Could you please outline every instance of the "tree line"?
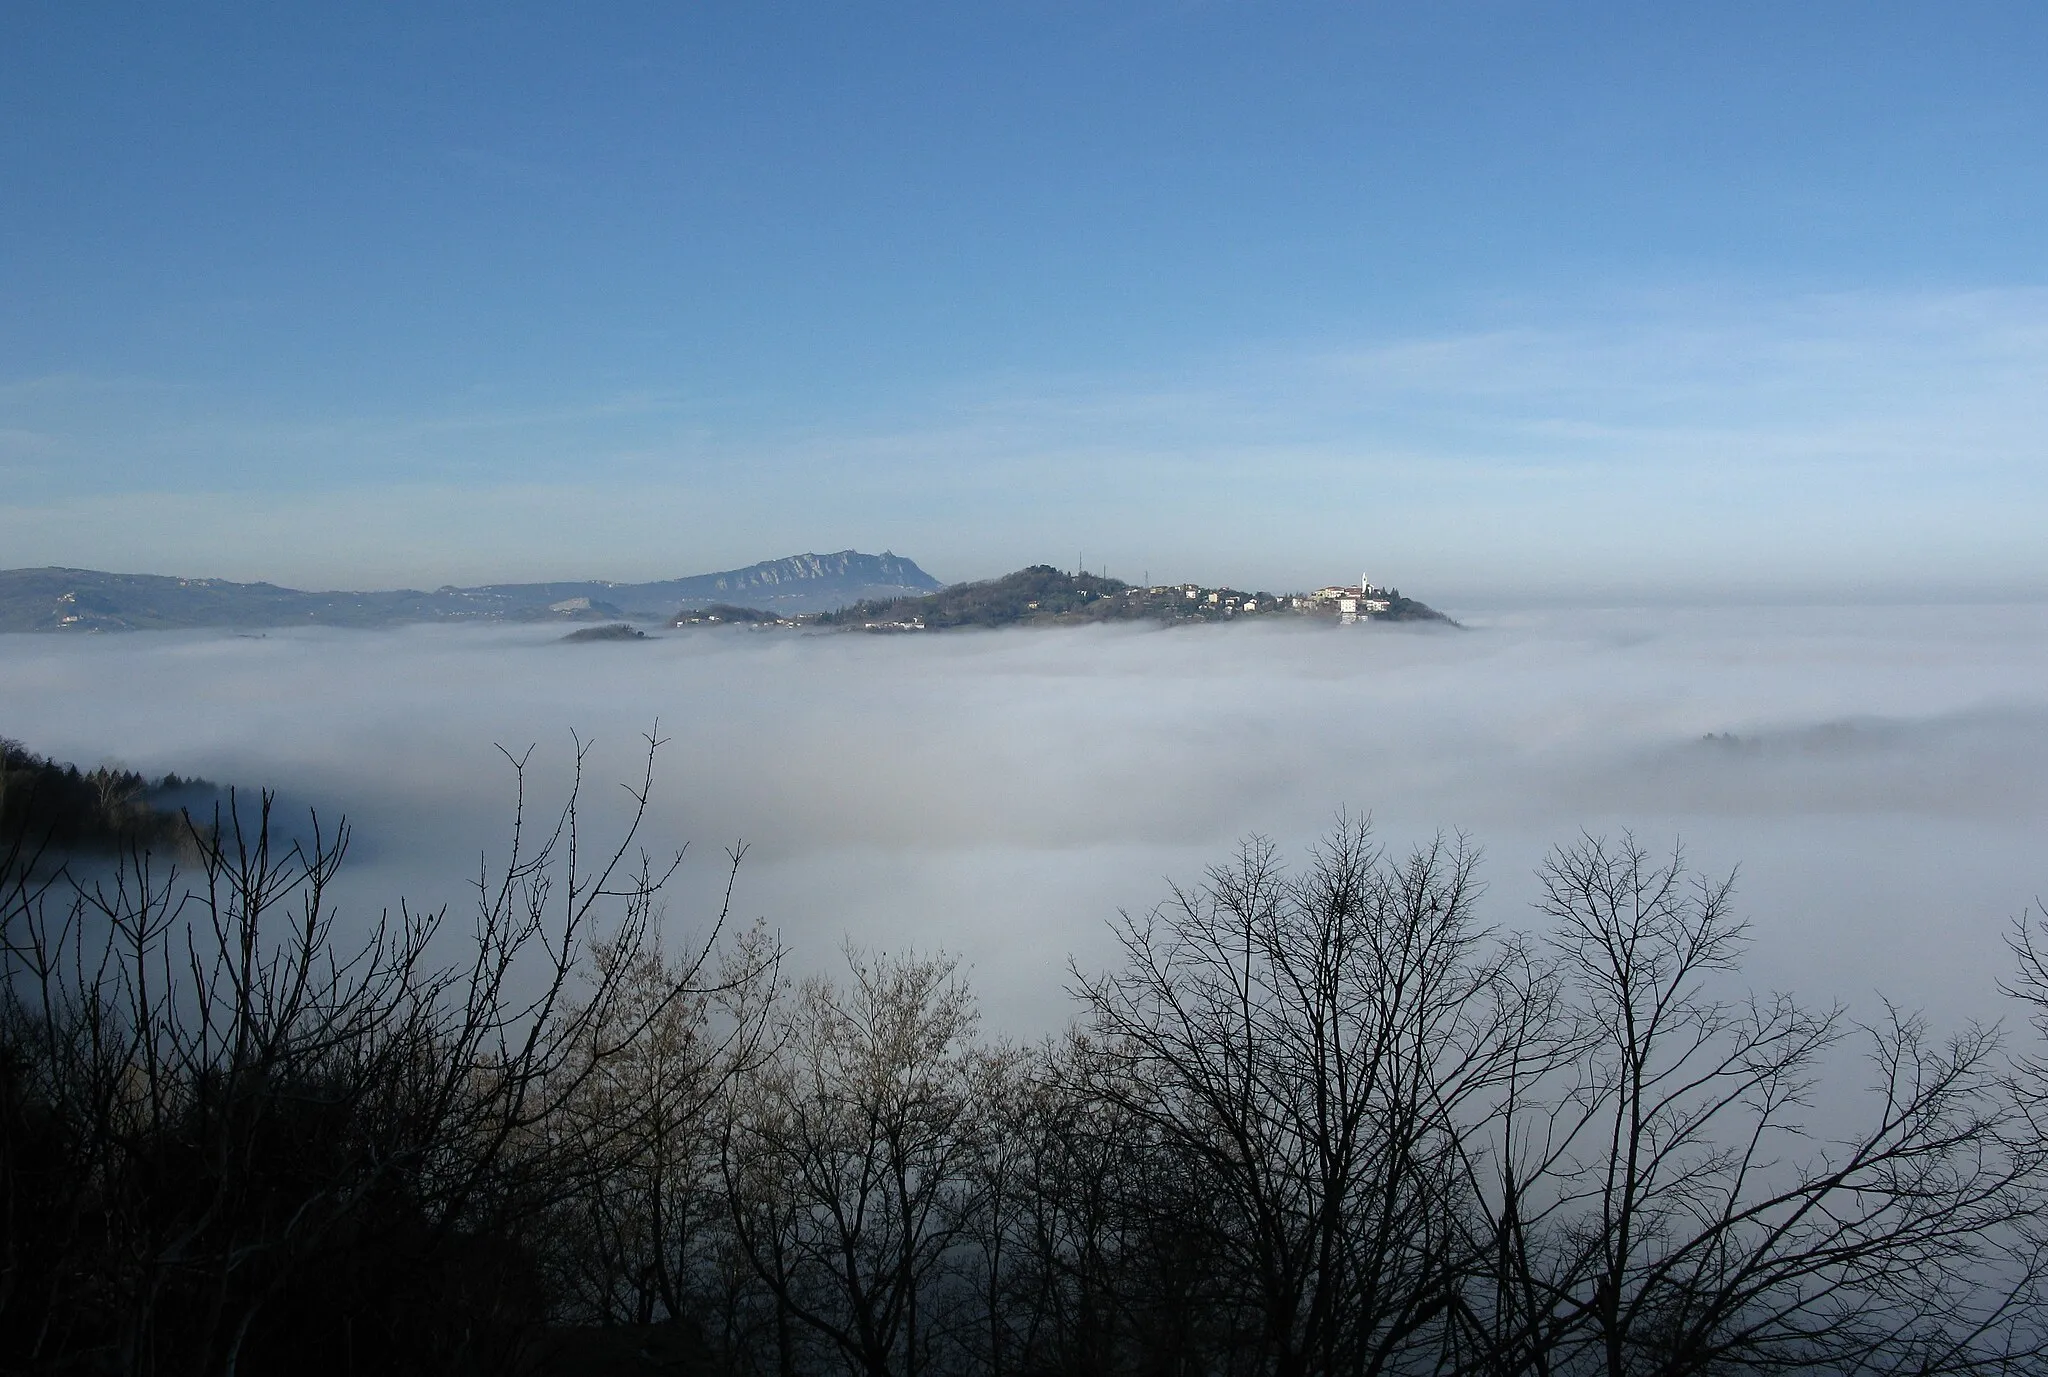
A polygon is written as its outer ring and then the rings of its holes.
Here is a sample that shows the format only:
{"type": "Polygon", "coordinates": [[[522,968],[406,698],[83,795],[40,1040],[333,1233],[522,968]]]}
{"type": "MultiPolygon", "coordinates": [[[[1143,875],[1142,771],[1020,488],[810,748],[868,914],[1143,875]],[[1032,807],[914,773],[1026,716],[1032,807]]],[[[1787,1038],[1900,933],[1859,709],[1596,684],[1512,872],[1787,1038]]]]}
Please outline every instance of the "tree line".
{"type": "MultiPolygon", "coordinates": [[[[357,941],[338,932],[329,891],[349,843],[346,825],[277,843],[269,798],[229,799],[176,860],[135,844],[117,864],[0,870],[6,966],[0,1025],[0,1371],[141,1373],[675,1372],[862,1377],[1541,1375],[2039,1371],[2048,1061],[1989,1024],[1941,1034],[1898,1007],[1870,1019],[1739,986],[1744,934],[1730,885],[1625,837],[1564,844],[1542,865],[1542,923],[1526,934],[1481,921],[1473,850],[1455,837],[1392,852],[1359,820],[1342,820],[1296,865],[1257,838],[1149,911],[1116,919],[1117,963],[1071,974],[1077,1014],[1066,1033],[1029,1046],[988,1036],[954,957],[846,948],[839,974],[795,980],[773,935],[730,919],[740,849],[726,855],[725,904],[686,935],[666,930],[663,899],[683,858],[641,847],[656,741],[619,837],[597,847],[580,785],[537,821],[515,760],[516,816],[504,854],[480,868],[468,917],[401,908],[357,941]]],[[[2015,927],[2009,991],[2038,1023],[2048,1014],[2048,918],[2015,927]]]]}
{"type": "Polygon", "coordinates": [[[32,851],[116,850],[141,845],[160,850],[175,850],[188,839],[189,829],[178,811],[161,806],[166,796],[213,789],[207,781],[170,774],[154,781],[132,770],[104,764],[89,771],[45,757],[11,738],[0,737],[0,845],[6,848],[4,864],[26,864],[32,851]]]}

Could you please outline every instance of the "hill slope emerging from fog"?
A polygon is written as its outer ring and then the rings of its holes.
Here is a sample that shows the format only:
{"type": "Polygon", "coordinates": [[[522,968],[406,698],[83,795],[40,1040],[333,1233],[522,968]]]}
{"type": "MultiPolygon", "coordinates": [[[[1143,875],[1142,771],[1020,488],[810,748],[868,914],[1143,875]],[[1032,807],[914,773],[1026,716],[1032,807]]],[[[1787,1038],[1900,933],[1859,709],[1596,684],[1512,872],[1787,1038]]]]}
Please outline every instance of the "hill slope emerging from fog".
{"type": "Polygon", "coordinates": [[[685,606],[716,602],[789,614],[825,611],[859,602],[886,601],[932,593],[942,585],[906,557],[850,551],[802,554],[736,569],[645,583],[575,581],[372,591],[306,591],[269,584],[58,568],[0,570],[0,631],[130,630],[307,625],[378,627],[420,622],[669,619],[685,606]]]}
{"type": "Polygon", "coordinates": [[[1324,590],[1355,594],[1348,604],[1333,597],[1265,592],[1195,584],[1140,586],[1085,572],[1072,573],[1046,565],[1035,565],[995,579],[957,584],[923,595],[864,601],[815,617],[817,625],[885,631],[1028,625],[1051,626],[1120,621],[1216,623],[1244,618],[1304,618],[1336,622],[1353,610],[1352,620],[1453,623],[1441,612],[1392,590],[1371,590],[1370,611],[1355,611],[1366,596],[1354,590],[1324,590]]]}

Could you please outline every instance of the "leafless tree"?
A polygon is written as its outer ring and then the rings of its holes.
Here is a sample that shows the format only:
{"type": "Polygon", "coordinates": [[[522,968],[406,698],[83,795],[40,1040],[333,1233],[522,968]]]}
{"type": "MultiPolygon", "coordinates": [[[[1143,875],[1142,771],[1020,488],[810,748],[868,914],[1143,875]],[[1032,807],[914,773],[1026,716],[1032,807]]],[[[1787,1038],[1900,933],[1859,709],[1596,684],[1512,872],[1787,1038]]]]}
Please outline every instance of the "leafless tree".
{"type": "Polygon", "coordinates": [[[442,1371],[488,1367],[544,1308],[530,1260],[534,1222],[585,1184],[593,1123],[586,1113],[575,1137],[557,1129],[623,1047],[636,1046],[691,993],[700,963],[664,969],[680,980],[663,989],[643,977],[660,895],[681,855],[658,862],[636,847],[660,742],[652,736],[620,840],[599,851],[583,835],[583,744],[567,801],[537,832],[527,818],[524,759],[514,759],[515,804],[509,855],[480,869],[466,960],[446,967],[432,960],[447,914],[399,908],[358,945],[340,942],[329,893],[348,846],[347,825],[279,844],[268,793],[251,806],[232,796],[211,827],[191,829],[201,857],[192,877],[139,849],[113,870],[58,886],[15,882],[6,892],[0,1100],[8,1232],[0,1264],[0,1321],[9,1348],[40,1367],[83,1362],[115,1372],[229,1372],[291,1360],[298,1371],[382,1361],[442,1371]],[[607,960],[585,961],[597,941],[607,960]]]}
{"type": "Polygon", "coordinates": [[[1004,1377],[1028,1359],[1036,1336],[1030,1219],[1038,1186],[1033,1168],[1051,1086],[1035,1053],[1003,1043],[976,1049],[965,1066],[968,1113],[960,1127],[966,1148],[965,1195],[973,1206],[962,1215],[958,1249],[965,1293],[963,1307],[972,1317],[959,1336],[962,1352],[973,1355],[971,1366],[994,1377],[1004,1377]]]}
{"type": "MultiPolygon", "coordinates": [[[[617,979],[621,998],[598,1019],[581,1022],[584,1041],[567,1073],[579,1083],[549,1127],[551,1135],[570,1143],[586,1165],[584,1184],[555,1214],[556,1277],[570,1313],[604,1321],[642,1325],[703,1317],[717,1303],[702,1292],[719,1288],[705,1268],[718,1251],[728,1219],[719,1167],[719,1103],[733,1079],[755,1070],[764,1052],[781,949],[758,924],[721,953],[705,942],[672,956],[658,939],[635,952],[609,940],[593,944],[589,983],[600,991],[617,979]]],[[[744,852],[730,851],[724,914],[730,910],[731,882],[744,852]]],[[[580,1000],[569,1015],[581,1021],[580,1000]]]]}
{"type": "MultiPolygon", "coordinates": [[[[1040,1048],[979,1043],[977,1008],[953,958],[847,952],[846,975],[785,986],[780,945],[761,927],[728,931],[739,848],[728,854],[724,902],[686,938],[664,935],[663,897],[683,857],[639,848],[660,740],[652,736],[615,843],[592,845],[581,742],[565,806],[532,822],[518,756],[510,849],[479,864],[472,920],[400,906],[358,942],[342,941],[332,899],[348,828],[282,842],[270,798],[230,800],[172,856],[134,847],[120,864],[74,870],[0,837],[0,1365],[139,1373],[506,1370],[537,1323],[707,1332],[697,1356],[744,1374],[850,1371],[862,1377],[1379,1377],[1674,1377],[1754,1371],[1951,1374],[2038,1371],[2043,1351],[2048,1054],[2008,1057],[1989,1027],[1941,1039],[1900,1009],[1869,1022],[1736,986],[1745,938],[1731,888],[1635,844],[1586,838],[1553,854],[1540,873],[1545,930],[1526,936],[1481,927],[1473,851],[1448,839],[1393,856],[1347,819],[1291,870],[1258,838],[1150,914],[1119,919],[1120,965],[1076,980],[1080,1023],[1040,1048]]],[[[2048,1036],[2048,911],[2015,929],[2016,995],[2048,1036]]]]}
{"type": "Polygon", "coordinates": [[[1173,1373],[1198,1371],[1234,1350],[1245,1326],[1241,1298],[1221,1265],[1217,1246],[1222,1209],[1212,1182],[1151,1125],[1093,1082],[1107,1064],[1120,1077],[1128,1070],[1101,1056],[1079,1030],[1034,1051],[986,1115],[996,1128],[1006,1191],[985,1184],[971,1230],[977,1280],[986,1279],[990,1345],[974,1355],[983,1369],[1096,1377],[1126,1371],[1173,1373]]]}
{"type": "Polygon", "coordinates": [[[946,1259],[970,1210],[972,1040],[979,1014],[952,957],[875,956],[848,947],[849,982],[805,981],[787,1013],[778,1054],[737,1086],[723,1160],[736,1232],[778,1311],[778,1366],[786,1373],[797,1365],[797,1341],[791,1320],[825,1342],[832,1356],[865,1377],[914,1377],[929,1369],[937,1328],[930,1312],[946,1259]]]}
{"type": "Polygon", "coordinates": [[[1491,941],[1475,922],[1474,854],[1443,839],[1392,861],[1360,820],[1333,829],[1298,876],[1284,872],[1272,847],[1259,839],[1152,915],[1119,924],[1125,968],[1081,981],[1096,1082],[1119,1107],[1142,1118],[1163,1146],[1212,1182],[1224,1207],[1215,1241],[1235,1288],[1255,1305],[1259,1345],[1275,1374],[1385,1372],[1437,1333],[1462,1278],[1458,1152],[1466,1121],[1484,1114],[1525,1050],[1517,1041],[1514,945],[1491,941]]]}
{"type": "Polygon", "coordinates": [[[1496,1267],[1484,1296],[1495,1341],[1480,1367],[1517,1372],[1601,1372],[1609,1377],[1765,1370],[1954,1372],[2007,1367],[2034,1353],[2035,1269],[2014,1245],[2034,1207],[2040,1152],[2013,1139],[1993,1030],[1975,1027],[1941,1042],[1918,1019],[1888,1008],[1882,1021],[1858,1027],[1838,1008],[1808,1009],[1787,996],[1733,997],[1713,987],[1735,969],[1745,937],[1732,909],[1732,882],[1691,875],[1678,852],[1659,862],[1629,837],[1616,844],[1590,838],[1555,852],[1543,868],[1544,908],[1588,1034],[1568,1094],[1523,1112],[1547,1120],[1511,1189],[1493,1194],[1496,1267]],[[1865,1044],[1871,1089],[1848,1130],[1825,1136],[1810,1125],[1818,1079],[1848,1073],[1852,1038],[1865,1044]]]}

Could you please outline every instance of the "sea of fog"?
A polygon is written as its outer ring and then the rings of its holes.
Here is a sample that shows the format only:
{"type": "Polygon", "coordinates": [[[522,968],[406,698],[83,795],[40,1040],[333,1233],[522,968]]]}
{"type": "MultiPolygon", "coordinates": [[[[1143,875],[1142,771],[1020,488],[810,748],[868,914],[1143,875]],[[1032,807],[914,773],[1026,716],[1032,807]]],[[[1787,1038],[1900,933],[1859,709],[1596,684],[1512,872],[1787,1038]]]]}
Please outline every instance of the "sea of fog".
{"type": "Polygon", "coordinates": [[[0,731],[57,758],[276,787],[291,807],[347,816],[356,829],[343,920],[364,921],[395,900],[462,905],[481,856],[501,854],[512,796],[503,747],[534,750],[530,796],[558,804],[576,732],[589,744],[593,797],[611,821],[653,723],[663,736],[649,840],[692,847],[669,921],[687,929],[714,899],[724,846],[747,843],[737,909],[780,930],[802,969],[833,965],[839,944],[950,949],[965,957],[995,1026],[1025,1033],[1063,1021],[1069,956],[1088,967],[1109,959],[1105,918],[1148,906],[1258,832],[1297,854],[1341,810],[1370,813],[1390,846],[1460,830],[1483,848],[1491,922],[1534,926],[1532,870],[1554,843],[1627,828],[1713,872],[1740,867],[1739,901],[1754,924],[1753,983],[1868,1008],[1878,991],[1947,1020],[2000,1013],[2001,935],[2048,883],[2048,606],[1547,610],[1468,616],[1468,628],[1256,625],[867,636],[704,630],[631,643],[563,644],[555,627],[0,637],[0,731]]]}

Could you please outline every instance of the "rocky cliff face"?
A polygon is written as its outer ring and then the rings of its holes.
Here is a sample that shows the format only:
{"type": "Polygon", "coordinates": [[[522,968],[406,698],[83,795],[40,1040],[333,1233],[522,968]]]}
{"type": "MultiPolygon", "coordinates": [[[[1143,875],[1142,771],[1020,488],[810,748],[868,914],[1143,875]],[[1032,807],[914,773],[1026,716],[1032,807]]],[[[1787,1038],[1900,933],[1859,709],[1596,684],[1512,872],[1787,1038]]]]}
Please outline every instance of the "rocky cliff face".
{"type": "Polygon", "coordinates": [[[942,585],[910,560],[893,554],[869,555],[849,550],[828,554],[799,555],[677,583],[709,586],[683,596],[710,596],[742,606],[759,606],[782,611],[820,611],[878,597],[898,597],[933,592],[942,585]]]}

